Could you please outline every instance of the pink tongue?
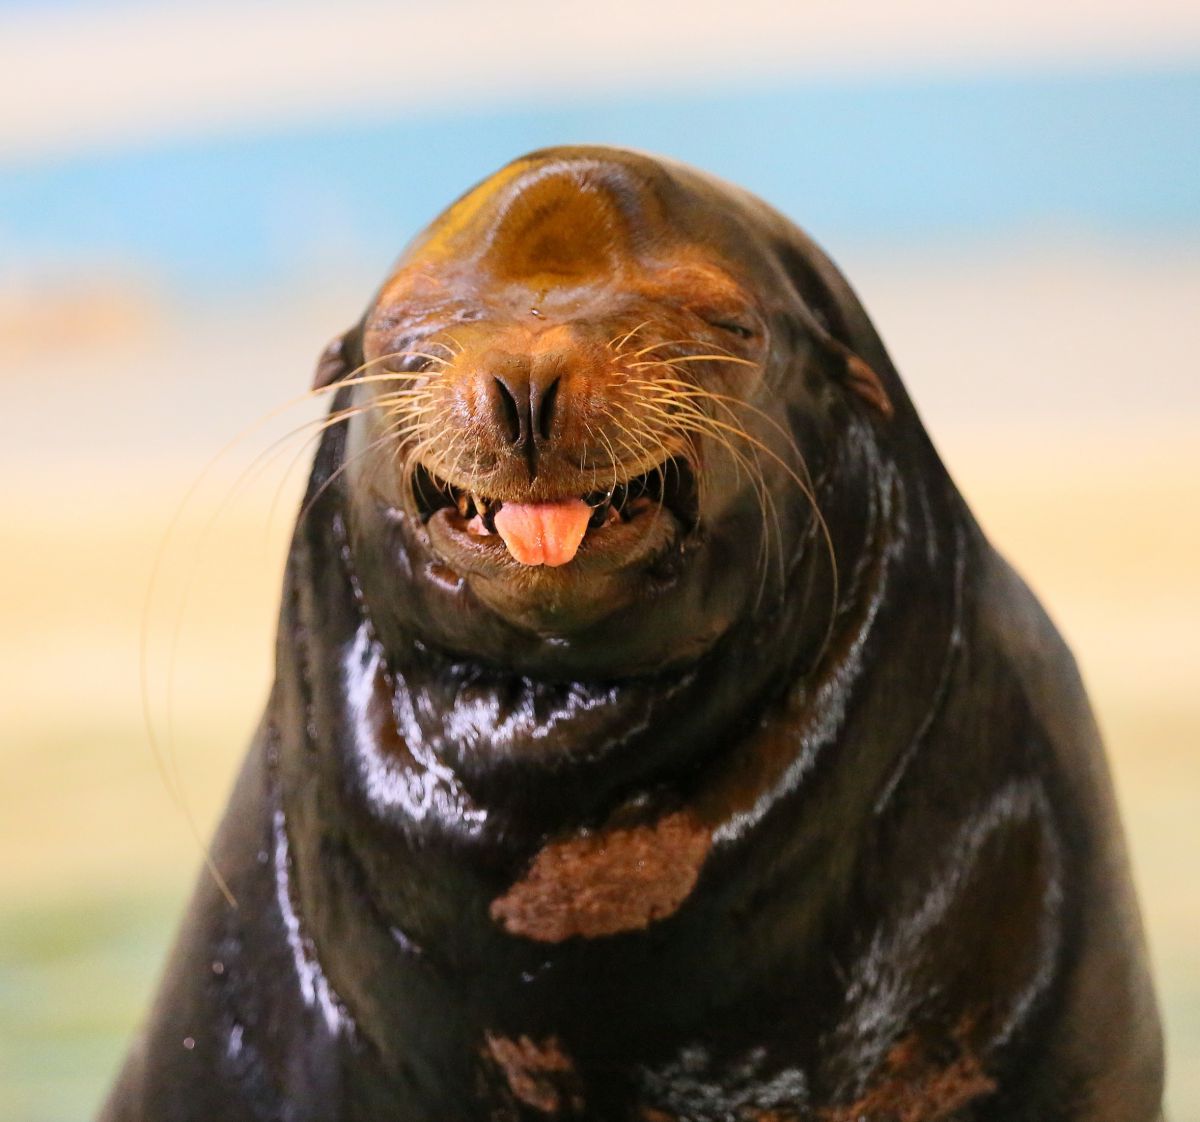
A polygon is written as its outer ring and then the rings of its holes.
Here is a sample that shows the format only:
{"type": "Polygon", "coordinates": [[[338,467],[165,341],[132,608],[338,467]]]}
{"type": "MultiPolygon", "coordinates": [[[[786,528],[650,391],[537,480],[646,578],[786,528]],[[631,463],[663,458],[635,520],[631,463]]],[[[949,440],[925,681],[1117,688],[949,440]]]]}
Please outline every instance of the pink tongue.
{"type": "Polygon", "coordinates": [[[574,498],[556,502],[524,504],[505,502],[495,514],[494,524],[512,556],[521,564],[557,566],[568,563],[575,555],[586,531],[593,509],[581,499],[574,498]]]}

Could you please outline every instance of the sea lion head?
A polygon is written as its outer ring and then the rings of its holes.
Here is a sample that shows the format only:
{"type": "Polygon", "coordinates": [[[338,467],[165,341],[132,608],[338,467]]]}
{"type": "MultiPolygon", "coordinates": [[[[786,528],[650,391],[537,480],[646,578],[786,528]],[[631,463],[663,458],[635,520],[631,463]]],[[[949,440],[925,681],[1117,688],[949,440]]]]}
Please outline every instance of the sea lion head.
{"type": "MultiPolygon", "coordinates": [[[[451,652],[533,675],[627,677],[698,659],[741,621],[778,619],[781,601],[830,584],[798,573],[799,560],[833,569],[835,543],[819,495],[849,413],[879,424],[893,409],[893,396],[844,321],[857,304],[801,232],[754,197],[685,167],[618,149],[572,148],[537,152],[508,165],[455,202],[409,247],[357,326],[325,355],[317,380],[345,386],[338,403],[349,419],[342,453],[351,547],[375,624],[451,652]]],[[[813,626],[829,621],[829,603],[813,614],[813,626]]],[[[866,347],[881,350],[867,324],[866,347]]]]}

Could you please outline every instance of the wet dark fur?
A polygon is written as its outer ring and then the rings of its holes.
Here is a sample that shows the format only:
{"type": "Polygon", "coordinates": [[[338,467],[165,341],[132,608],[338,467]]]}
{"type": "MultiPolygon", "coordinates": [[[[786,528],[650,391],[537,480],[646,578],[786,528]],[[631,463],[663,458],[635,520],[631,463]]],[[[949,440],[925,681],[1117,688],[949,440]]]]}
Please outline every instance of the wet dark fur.
{"type": "MultiPolygon", "coordinates": [[[[813,322],[877,374],[894,412],[889,419],[844,388],[830,414],[837,435],[820,462],[818,498],[829,522],[841,574],[833,633],[825,643],[831,583],[812,534],[803,537],[763,608],[749,608],[702,658],[638,676],[563,681],[444,651],[412,635],[383,601],[387,587],[436,613],[435,593],[403,591],[403,558],[356,537],[343,425],[324,435],[287,566],[274,690],[212,852],[239,903],[231,910],[209,878],[201,879],[154,1006],[102,1115],[102,1120],[585,1119],[645,1122],[918,1122],[922,1120],[1151,1122],[1159,1116],[1162,1070],[1158,1022],[1102,750],[1072,658],[1030,593],[987,543],[940,464],[873,329],[839,274],[799,232],[752,199],[622,152],[559,150],[541,159],[599,161],[671,179],[673,206],[720,204],[756,233],[812,319],[778,317],[772,328],[798,354],[813,322]],[[625,914],[605,893],[611,876],[650,877],[665,901],[654,915],[625,914]]],[[[780,493],[786,518],[798,526],[812,511],[780,493]]],[[[748,566],[717,534],[716,564],[748,566]]]]}

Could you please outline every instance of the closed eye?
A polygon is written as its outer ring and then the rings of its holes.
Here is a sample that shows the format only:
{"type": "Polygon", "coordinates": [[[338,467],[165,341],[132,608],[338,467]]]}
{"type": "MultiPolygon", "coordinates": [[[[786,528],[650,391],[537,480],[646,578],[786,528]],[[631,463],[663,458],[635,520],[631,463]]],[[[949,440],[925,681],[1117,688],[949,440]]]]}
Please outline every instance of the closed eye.
{"type": "Polygon", "coordinates": [[[744,324],[734,320],[721,319],[707,321],[711,326],[742,339],[748,339],[753,337],[755,333],[752,329],[744,324]]]}

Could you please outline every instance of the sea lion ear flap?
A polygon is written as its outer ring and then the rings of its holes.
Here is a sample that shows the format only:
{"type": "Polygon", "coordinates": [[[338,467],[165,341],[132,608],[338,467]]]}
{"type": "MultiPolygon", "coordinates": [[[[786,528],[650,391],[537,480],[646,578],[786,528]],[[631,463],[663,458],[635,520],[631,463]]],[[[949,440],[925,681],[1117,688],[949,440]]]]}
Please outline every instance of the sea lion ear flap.
{"type": "Polygon", "coordinates": [[[846,386],[873,407],[886,419],[891,419],[894,413],[894,407],[880,377],[865,360],[830,335],[825,340],[830,350],[834,352],[835,361],[842,365],[841,378],[846,386]]]}
{"type": "Polygon", "coordinates": [[[802,234],[781,242],[777,247],[781,262],[808,311],[817,340],[830,358],[834,377],[874,408],[887,420],[894,415],[894,406],[883,380],[874,367],[855,350],[853,345],[862,335],[863,325],[873,339],[874,335],[854,295],[836,269],[820,250],[802,234]]]}
{"type": "Polygon", "coordinates": [[[323,351],[318,361],[312,384],[312,390],[322,389],[342,380],[357,369],[362,364],[362,326],[360,322],[331,341],[323,351]]]}

